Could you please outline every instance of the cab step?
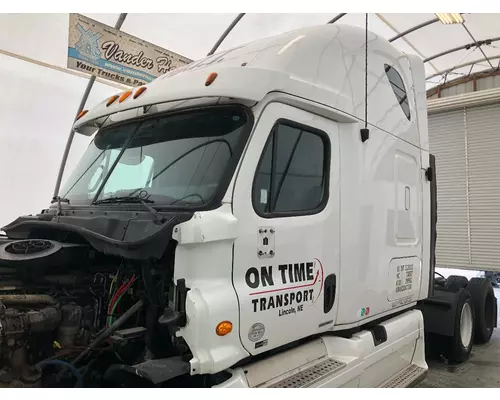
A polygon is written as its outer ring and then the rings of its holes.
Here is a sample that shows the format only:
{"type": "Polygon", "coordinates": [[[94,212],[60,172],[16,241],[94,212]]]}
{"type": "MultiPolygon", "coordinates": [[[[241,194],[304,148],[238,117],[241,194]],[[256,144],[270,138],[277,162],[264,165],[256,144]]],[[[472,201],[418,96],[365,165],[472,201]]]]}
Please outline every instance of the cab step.
{"type": "Polygon", "coordinates": [[[425,361],[423,319],[422,313],[418,310],[411,310],[379,324],[384,328],[387,337],[382,341],[378,341],[371,330],[364,329],[348,337],[327,334],[323,336],[238,367],[230,371],[232,377],[216,387],[251,388],[303,388],[320,387],[343,388],[406,387],[414,385],[425,378],[427,365],[425,361]]]}
{"type": "Polygon", "coordinates": [[[415,386],[423,380],[424,380],[427,374],[427,369],[425,369],[413,364],[411,364],[392,377],[387,380],[378,387],[383,388],[404,388],[411,387],[415,386]]]}
{"type": "Polygon", "coordinates": [[[330,358],[304,369],[300,370],[293,375],[290,376],[285,379],[260,387],[275,388],[303,388],[312,386],[317,382],[327,377],[332,375],[345,368],[346,364],[342,362],[330,358]]]}

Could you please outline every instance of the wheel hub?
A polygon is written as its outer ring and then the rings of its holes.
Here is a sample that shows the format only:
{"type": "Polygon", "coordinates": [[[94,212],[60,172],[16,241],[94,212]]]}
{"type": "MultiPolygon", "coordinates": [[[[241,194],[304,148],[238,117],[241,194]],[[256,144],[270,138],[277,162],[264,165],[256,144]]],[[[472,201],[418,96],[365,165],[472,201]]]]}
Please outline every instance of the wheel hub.
{"type": "Polygon", "coordinates": [[[460,329],[461,341],[465,348],[468,348],[472,340],[473,324],[472,311],[471,307],[469,303],[464,303],[461,311],[460,324],[460,329]]]}

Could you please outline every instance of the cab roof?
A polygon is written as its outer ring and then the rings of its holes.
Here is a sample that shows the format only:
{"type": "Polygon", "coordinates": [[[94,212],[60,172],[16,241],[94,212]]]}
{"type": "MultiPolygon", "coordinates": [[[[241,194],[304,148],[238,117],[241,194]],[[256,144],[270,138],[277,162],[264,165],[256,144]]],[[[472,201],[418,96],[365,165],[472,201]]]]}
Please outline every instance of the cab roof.
{"type": "MultiPolygon", "coordinates": [[[[118,99],[107,107],[108,98],[104,100],[89,111],[74,124],[76,132],[82,132],[82,127],[112,114],[154,104],[205,97],[213,98],[222,97],[259,102],[270,92],[283,92],[308,99],[336,109],[360,119],[364,119],[365,85],[365,29],[339,24],[328,24],[319,26],[300,29],[272,37],[256,41],[210,56],[169,72],[146,85],[146,90],[135,99],[133,94],[120,103],[118,99]],[[210,86],[205,84],[210,73],[218,74],[210,86]]],[[[384,64],[396,66],[406,83],[412,83],[411,72],[404,54],[400,52],[385,39],[369,32],[368,39],[368,54],[369,98],[380,98],[381,82],[385,77],[384,64]]],[[[370,116],[377,111],[372,108],[370,116]]]]}

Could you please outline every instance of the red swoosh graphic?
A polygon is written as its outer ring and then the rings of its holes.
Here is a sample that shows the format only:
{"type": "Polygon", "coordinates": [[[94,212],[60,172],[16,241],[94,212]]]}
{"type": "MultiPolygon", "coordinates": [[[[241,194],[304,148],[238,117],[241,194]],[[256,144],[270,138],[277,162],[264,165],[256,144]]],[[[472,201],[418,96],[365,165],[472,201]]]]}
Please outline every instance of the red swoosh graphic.
{"type": "MultiPolygon", "coordinates": [[[[322,264],[320,260],[316,258],[315,257],[316,262],[317,260],[319,264],[320,265],[322,277],[321,280],[320,290],[316,299],[313,303],[314,304],[319,298],[322,291],[324,275],[324,272],[322,264]]],[[[319,270],[318,273],[319,275],[319,270]]]]}

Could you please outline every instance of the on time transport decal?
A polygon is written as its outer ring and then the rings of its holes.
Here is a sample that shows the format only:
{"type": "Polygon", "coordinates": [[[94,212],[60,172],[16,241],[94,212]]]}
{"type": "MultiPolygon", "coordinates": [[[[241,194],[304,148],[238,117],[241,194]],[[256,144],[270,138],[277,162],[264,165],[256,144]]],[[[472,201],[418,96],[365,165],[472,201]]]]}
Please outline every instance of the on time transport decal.
{"type": "Polygon", "coordinates": [[[277,309],[279,317],[295,314],[304,310],[304,306],[314,304],[320,296],[322,289],[324,277],[323,267],[320,260],[316,258],[311,261],[276,265],[261,266],[260,269],[255,267],[250,267],[245,274],[245,281],[248,287],[254,290],[250,294],[253,312],[258,313],[277,309]]]}

